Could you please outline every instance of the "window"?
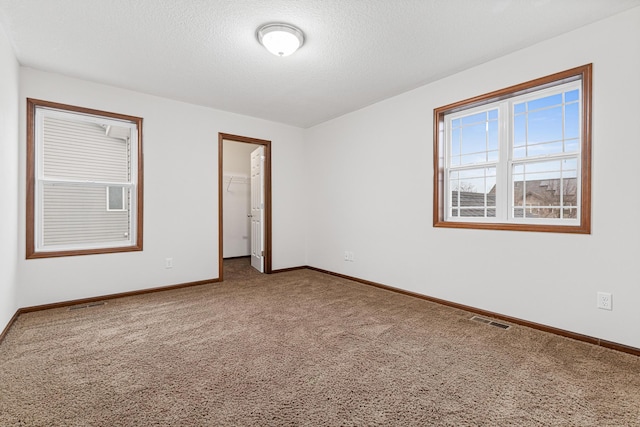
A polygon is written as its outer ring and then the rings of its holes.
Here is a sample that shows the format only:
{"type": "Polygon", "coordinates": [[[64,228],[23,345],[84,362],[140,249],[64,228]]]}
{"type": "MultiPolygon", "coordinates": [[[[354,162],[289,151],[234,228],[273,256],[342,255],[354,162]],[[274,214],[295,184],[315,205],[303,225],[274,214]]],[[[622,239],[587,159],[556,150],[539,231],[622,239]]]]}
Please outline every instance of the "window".
{"type": "Polygon", "coordinates": [[[32,99],[27,99],[27,134],[27,258],[38,258],[142,250],[142,118],[133,117],[32,99]]]}
{"type": "Polygon", "coordinates": [[[495,229],[577,233],[590,233],[591,103],[591,64],[439,108],[434,111],[434,227],[495,229]]]}
{"type": "Polygon", "coordinates": [[[106,188],[107,192],[107,211],[126,211],[125,187],[120,187],[110,186],[106,188]]]}

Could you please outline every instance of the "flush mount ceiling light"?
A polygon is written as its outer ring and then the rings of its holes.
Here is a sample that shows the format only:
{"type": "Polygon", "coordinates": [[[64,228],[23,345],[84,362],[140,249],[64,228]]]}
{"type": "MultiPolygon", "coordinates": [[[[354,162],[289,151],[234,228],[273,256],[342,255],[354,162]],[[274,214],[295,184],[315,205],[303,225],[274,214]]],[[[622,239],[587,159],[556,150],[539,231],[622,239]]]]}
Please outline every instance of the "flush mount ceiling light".
{"type": "Polygon", "coordinates": [[[288,56],[295,52],[298,48],[302,46],[304,42],[304,35],[302,31],[295,27],[284,23],[276,23],[272,24],[267,24],[257,29],[257,37],[260,43],[270,52],[278,56],[288,56]]]}

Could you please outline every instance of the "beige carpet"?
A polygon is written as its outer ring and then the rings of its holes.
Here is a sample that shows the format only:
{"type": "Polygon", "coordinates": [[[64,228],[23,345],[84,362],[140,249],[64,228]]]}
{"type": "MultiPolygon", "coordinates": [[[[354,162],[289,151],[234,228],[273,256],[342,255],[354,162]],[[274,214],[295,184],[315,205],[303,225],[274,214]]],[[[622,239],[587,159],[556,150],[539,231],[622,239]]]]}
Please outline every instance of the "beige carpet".
{"type": "Polygon", "coordinates": [[[229,262],[226,282],[108,301],[105,305],[72,310],[56,309],[22,315],[0,345],[0,426],[487,426],[640,426],[640,358],[518,326],[505,330],[470,320],[469,313],[307,270],[262,276],[246,269],[246,258],[229,262]]]}

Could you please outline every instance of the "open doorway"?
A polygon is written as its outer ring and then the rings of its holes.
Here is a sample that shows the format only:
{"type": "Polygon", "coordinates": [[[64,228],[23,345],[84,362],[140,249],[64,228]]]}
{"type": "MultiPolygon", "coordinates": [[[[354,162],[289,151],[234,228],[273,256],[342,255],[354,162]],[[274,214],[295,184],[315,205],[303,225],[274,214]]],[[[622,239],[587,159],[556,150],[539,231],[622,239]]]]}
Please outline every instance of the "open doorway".
{"type": "Polygon", "coordinates": [[[271,244],[271,141],[223,133],[219,133],[218,165],[219,199],[219,280],[223,281],[224,258],[251,257],[251,266],[266,273],[272,272],[271,244]]]}

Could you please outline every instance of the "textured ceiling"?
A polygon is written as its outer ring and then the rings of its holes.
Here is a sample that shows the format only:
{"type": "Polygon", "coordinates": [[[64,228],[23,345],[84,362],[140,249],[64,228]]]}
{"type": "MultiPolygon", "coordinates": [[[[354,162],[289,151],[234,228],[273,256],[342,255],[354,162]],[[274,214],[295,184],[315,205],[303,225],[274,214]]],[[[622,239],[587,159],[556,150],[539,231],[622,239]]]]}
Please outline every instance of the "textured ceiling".
{"type": "Polygon", "coordinates": [[[13,43],[18,60],[22,65],[242,114],[302,127],[308,127],[587,24],[640,5],[639,0],[0,0],[0,23],[13,43]],[[268,53],[256,40],[255,33],[258,26],[271,22],[283,22],[296,25],[306,33],[306,44],[292,56],[280,58],[268,53]]]}

